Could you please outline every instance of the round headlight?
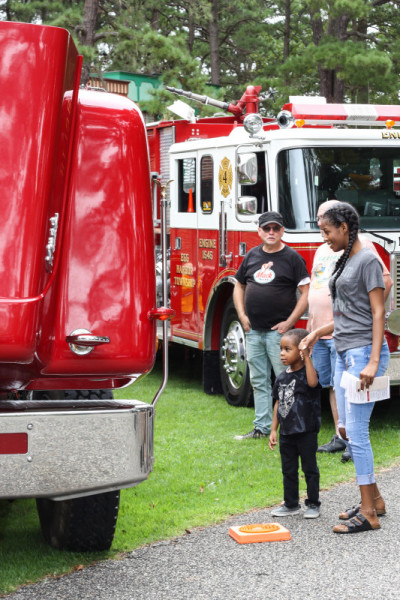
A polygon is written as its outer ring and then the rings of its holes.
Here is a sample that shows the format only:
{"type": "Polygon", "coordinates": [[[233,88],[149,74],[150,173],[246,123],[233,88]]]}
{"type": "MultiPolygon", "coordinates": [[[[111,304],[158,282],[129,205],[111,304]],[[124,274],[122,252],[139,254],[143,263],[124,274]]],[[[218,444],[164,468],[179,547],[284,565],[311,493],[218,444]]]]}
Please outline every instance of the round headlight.
{"type": "Polygon", "coordinates": [[[257,133],[262,129],[263,125],[263,121],[261,116],[257,113],[250,113],[244,118],[243,125],[247,133],[253,135],[257,133]]]}

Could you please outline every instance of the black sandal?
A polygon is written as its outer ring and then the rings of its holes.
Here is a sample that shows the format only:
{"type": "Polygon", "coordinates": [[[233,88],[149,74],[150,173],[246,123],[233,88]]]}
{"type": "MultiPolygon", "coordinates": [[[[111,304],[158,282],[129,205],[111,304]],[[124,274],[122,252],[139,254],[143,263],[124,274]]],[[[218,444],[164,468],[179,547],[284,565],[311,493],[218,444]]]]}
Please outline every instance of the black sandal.
{"type": "Polygon", "coordinates": [[[349,520],[358,514],[360,510],[360,505],[355,505],[349,508],[346,508],[344,512],[339,514],[339,519],[345,520],[349,520]],[[346,514],[347,512],[347,516],[343,516],[346,514]]]}
{"type": "MultiPolygon", "coordinates": [[[[359,513],[361,506],[359,505],[355,505],[350,508],[346,508],[344,512],[339,514],[339,519],[345,520],[349,520],[354,517],[359,513]],[[343,516],[346,514],[347,512],[347,516],[343,516]]],[[[386,509],[382,510],[379,513],[377,510],[377,516],[384,516],[386,513],[386,509]]]]}
{"type": "Polygon", "coordinates": [[[346,531],[342,530],[337,530],[333,527],[333,532],[341,534],[349,534],[356,533],[373,530],[374,529],[378,529],[381,527],[373,528],[367,518],[360,513],[358,513],[356,518],[352,518],[341,525],[345,525],[348,529],[346,531]]]}

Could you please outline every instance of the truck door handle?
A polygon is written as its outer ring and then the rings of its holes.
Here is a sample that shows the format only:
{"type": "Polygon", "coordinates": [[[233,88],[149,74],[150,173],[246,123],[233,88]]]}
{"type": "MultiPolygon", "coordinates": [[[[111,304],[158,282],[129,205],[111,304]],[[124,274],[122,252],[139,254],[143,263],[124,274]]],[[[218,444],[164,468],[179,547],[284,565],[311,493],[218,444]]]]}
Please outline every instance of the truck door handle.
{"type": "Polygon", "coordinates": [[[66,341],[71,344],[75,344],[83,346],[95,346],[110,343],[110,338],[105,336],[98,336],[86,334],[81,334],[79,335],[71,335],[66,337],[66,341]]]}
{"type": "Polygon", "coordinates": [[[110,343],[110,338],[106,336],[102,336],[94,335],[88,330],[84,329],[75,329],[70,335],[66,336],[66,341],[69,345],[71,350],[75,353],[81,355],[90,353],[94,348],[96,346],[110,343]]]}

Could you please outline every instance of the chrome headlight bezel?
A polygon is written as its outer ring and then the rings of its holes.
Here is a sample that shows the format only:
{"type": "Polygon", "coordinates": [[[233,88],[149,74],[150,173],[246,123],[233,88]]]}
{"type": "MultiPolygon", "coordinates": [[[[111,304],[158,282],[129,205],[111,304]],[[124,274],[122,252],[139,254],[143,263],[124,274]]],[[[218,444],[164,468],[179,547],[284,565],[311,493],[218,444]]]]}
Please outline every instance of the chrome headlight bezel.
{"type": "Polygon", "coordinates": [[[261,115],[257,113],[251,113],[246,115],[243,121],[243,125],[246,132],[251,136],[255,135],[261,131],[263,127],[263,121],[261,115]]]}

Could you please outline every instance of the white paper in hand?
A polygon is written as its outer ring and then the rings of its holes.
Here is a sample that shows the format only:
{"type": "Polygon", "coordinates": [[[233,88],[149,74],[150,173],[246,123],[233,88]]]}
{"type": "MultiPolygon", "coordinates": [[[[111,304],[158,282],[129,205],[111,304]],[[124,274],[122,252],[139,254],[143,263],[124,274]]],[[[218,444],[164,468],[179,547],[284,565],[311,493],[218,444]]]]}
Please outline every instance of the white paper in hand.
{"type": "Polygon", "coordinates": [[[363,403],[379,401],[390,398],[390,380],[389,376],[376,377],[372,385],[367,389],[361,390],[360,387],[361,383],[359,379],[346,371],[344,371],[341,380],[340,384],[346,391],[346,397],[349,402],[354,403],[363,403]]]}

